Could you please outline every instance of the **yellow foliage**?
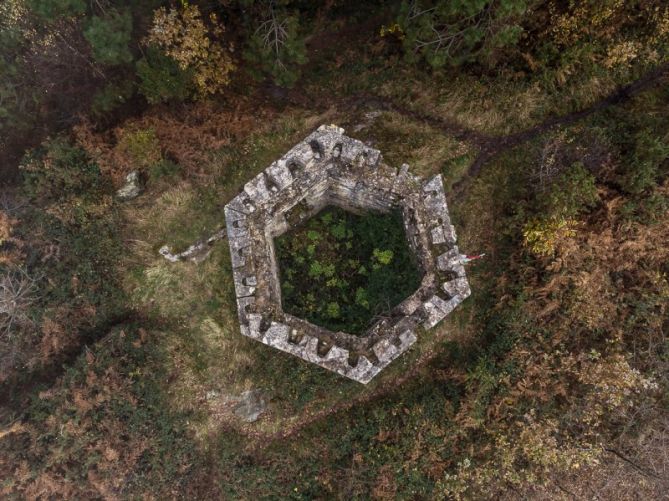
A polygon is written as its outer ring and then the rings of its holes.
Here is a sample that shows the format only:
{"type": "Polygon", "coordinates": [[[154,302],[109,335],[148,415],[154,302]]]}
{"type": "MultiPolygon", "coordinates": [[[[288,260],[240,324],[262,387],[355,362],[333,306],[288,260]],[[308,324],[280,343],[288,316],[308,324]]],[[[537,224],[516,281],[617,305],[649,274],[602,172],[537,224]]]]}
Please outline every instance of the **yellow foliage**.
{"type": "Polygon", "coordinates": [[[455,472],[445,474],[437,486],[445,498],[458,500],[479,498],[492,499],[497,498],[501,486],[508,485],[520,487],[529,484],[537,486],[545,484],[548,475],[578,469],[583,466],[597,464],[602,450],[595,444],[571,442],[561,437],[558,423],[555,419],[538,420],[532,408],[520,421],[516,422],[507,433],[491,434],[490,439],[494,444],[492,458],[481,465],[467,458],[457,464],[455,472]]]}
{"type": "Polygon", "coordinates": [[[548,256],[555,254],[557,244],[562,239],[570,238],[576,236],[575,228],[577,224],[575,220],[566,218],[550,218],[548,219],[535,219],[526,224],[523,230],[523,235],[524,243],[534,254],[548,256]]]}
{"type": "Polygon", "coordinates": [[[0,210],[0,265],[5,264],[16,263],[20,258],[20,252],[21,242],[12,236],[13,231],[13,227],[17,222],[4,212],[0,210]],[[6,244],[9,244],[9,250],[4,249],[6,244]]]}
{"type": "Polygon", "coordinates": [[[643,59],[650,62],[659,62],[663,48],[669,41],[669,9],[661,1],[652,1],[644,9],[643,14],[639,15],[632,3],[621,0],[593,1],[581,1],[571,0],[565,10],[563,2],[552,2],[549,7],[552,20],[549,32],[555,42],[564,47],[574,46],[586,41],[596,41],[603,46],[603,52],[594,56],[602,65],[609,69],[629,66],[632,62],[643,59]]]}
{"type": "Polygon", "coordinates": [[[643,46],[638,42],[625,40],[610,46],[607,51],[607,54],[603,62],[604,66],[608,68],[627,66],[634,60],[637,58],[643,46]]]}
{"type": "Polygon", "coordinates": [[[149,167],[156,164],[162,160],[162,155],[160,143],[153,128],[139,128],[124,131],[116,147],[120,153],[129,157],[136,167],[149,167]]]}
{"type": "Polygon", "coordinates": [[[606,415],[610,416],[615,412],[620,412],[635,405],[634,395],[657,390],[660,386],[651,378],[643,376],[637,369],[631,367],[627,359],[622,354],[616,353],[603,358],[599,352],[592,350],[588,355],[587,359],[582,359],[577,366],[576,376],[581,383],[592,386],[593,391],[588,392],[582,403],[581,421],[593,430],[602,424],[602,416],[606,415]]]}
{"type": "Polygon", "coordinates": [[[146,42],[155,45],[162,49],[167,55],[176,61],[182,70],[192,70],[194,74],[194,82],[201,95],[213,94],[222,90],[229,82],[229,74],[235,67],[231,57],[230,50],[224,48],[218,40],[225,30],[215,14],[209,15],[210,29],[206,26],[198,7],[184,2],[180,10],[172,8],[168,11],[163,6],[154,12],[153,24],[146,42]]]}
{"type": "Polygon", "coordinates": [[[397,22],[388,26],[382,25],[379,31],[379,35],[382,37],[393,35],[397,37],[398,39],[403,40],[405,36],[404,32],[401,27],[397,22]]]}

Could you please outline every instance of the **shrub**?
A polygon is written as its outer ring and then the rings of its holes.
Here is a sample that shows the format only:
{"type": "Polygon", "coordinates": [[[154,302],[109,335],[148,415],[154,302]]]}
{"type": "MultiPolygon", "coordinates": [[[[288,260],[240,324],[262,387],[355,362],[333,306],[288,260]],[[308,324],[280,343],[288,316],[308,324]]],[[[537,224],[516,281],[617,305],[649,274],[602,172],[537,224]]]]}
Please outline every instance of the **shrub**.
{"type": "Polygon", "coordinates": [[[538,199],[539,208],[543,214],[551,218],[568,219],[576,216],[597,203],[599,199],[594,176],[585,168],[581,162],[575,162],[565,171],[554,179],[550,189],[538,199]]]}
{"type": "Polygon", "coordinates": [[[97,192],[101,188],[99,167],[90,160],[84,151],[71,145],[63,137],[46,142],[43,146],[28,154],[21,165],[24,181],[24,191],[32,198],[42,203],[62,201],[64,196],[85,196],[97,192]]]}
{"type": "Polygon", "coordinates": [[[669,140],[657,137],[652,131],[644,129],[636,134],[633,139],[632,153],[623,162],[623,171],[620,180],[623,189],[629,193],[637,195],[655,186],[657,178],[661,175],[663,165],[669,158],[669,140]]]}
{"type": "Polygon", "coordinates": [[[148,47],[143,58],[136,63],[136,72],[139,79],[139,91],[147,100],[151,104],[174,100],[182,101],[195,94],[195,89],[193,83],[193,69],[182,69],[174,59],[166,55],[160,50],[154,47],[148,47]]]}
{"type": "Polygon", "coordinates": [[[276,246],[281,276],[284,307],[289,312],[332,330],[343,330],[355,334],[364,331],[373,317],[390,309],[415,291],[420,285],[420,273],[416,267],[406,242],[400,213],[354,215],[341,209],[330,208],[308,221],[301,227],[277,239],[276,246]]]}
{"type": "Polygon", "coordinates": [[[120,12],[112,10],[105,17],[93,16],[88,20],[86,29],[84,31],[84,36],[91,46],[94,59],[99,63],[107,65],[117,65],[130,63],[133,57],[129,47],[131,41],[132,23],[132,18],[129,11],[120,12]]]}
{"type": "Polygon", "coordinates": [[[157,164],[162,161],[162,153],[159,141],[153,128],[137,128],[124,131],[117,146],[119,153],[127,156],[132,160],[134,168],[147,168],[157,164]]]}
{"type": "Polygon", "coordinates": [[[573,237],[576,235],[575,227],[577,222],[572,219],[556,218],[548,218],[546,219],[536,218],[525,224],[523,231],[523,238],[525,246],[529,248],[534,254],[546,256],[551,256],[555,253],[557,244],[561,239],[573,237]]]}
{"type": "Polygon", "coordinates": [[[151,166],[149,172],[149,177],[152,181],[156,181],[160,179],[166,178],[170,178],[178,175],[181,171],[181,167],[177,164],[169,160],[165,159],[151,166]]]}

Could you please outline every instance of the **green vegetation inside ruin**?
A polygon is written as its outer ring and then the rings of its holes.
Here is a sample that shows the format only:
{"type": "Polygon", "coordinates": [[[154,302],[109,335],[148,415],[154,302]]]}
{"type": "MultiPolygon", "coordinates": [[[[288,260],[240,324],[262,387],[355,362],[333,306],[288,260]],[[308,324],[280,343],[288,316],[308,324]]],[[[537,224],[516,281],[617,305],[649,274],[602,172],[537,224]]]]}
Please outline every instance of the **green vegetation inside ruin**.
{"type": "Polygon", "coordinates": [[[287,312],[333,331],[342,331],[354,334],[362,334],[378,316],[387,312],[418,289],[421,279],[421,274],[406,240],[401,213],[397,210],[387,214],[368,212],[358,215],[336,207],[328,207],[297,228],[274,240],[280,274],[283,308],[287,312]]]}

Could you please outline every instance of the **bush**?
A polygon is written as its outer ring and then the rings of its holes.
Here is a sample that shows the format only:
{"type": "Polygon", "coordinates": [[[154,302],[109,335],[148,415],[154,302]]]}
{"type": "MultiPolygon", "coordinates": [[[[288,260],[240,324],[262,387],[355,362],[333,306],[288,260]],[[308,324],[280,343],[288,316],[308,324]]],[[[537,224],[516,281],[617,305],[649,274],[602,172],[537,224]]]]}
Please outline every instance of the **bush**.
{"type": "Polygon", "coordinates": [[[562,239],[576,236],[576,223],[573,219],[557,218],[536,218],[525,224],[523,228],[523,238],[525,246],[529,248],[531,252],[538,255],[551,256],[555,253],[558,242],[562,239]]]}
{"type": "Polygon", "coordinates": [[[175,100],[175,101],[183,101],[195,94],[195,90],[193,83],[193,71],[188,69],[183,70],[174,59],[166,55],[160,50],[154,47],[148,47],[143,58],[136,63],[136,72],[139,79],[139,91],[147,100],[151,104],[175,100]]]}
{"type": "Polygon", "coordinates": [[[567,218],[573,218],[596,204],[599,200],[594,176],[585,168],[581,162],[575,162],[565,171],[553,180],[552,185],[548,191],[539,198],[539,210],[548,217],[567,218]]]}
{"type": "Polygon", "coordinates": [[[24,192],[33,199],[41,203],[63,201],[64,197],[81,196],[88,196],[98,193],[101,188],[100,172],[98,166],[90,160],[84,151],[71,145],[63,137],[50,141],[26,156],[21,166],[24,180],[24,192]]]}
{"type": "Polygon", "coordinates": [[[375,316],[389,310],[419,288],[421,277],[406,242],[400,213],[354,215],[338,208],[330,208],[308,221],[301,227],[275,240],[281,275],[283,300],[286,311],[332,330],[342,330],[355,334],[362,333],[375,316]]]}
{"type": "Polygon", "coordinates": [[[669,157],[669,140],[658,138],[652,131],[642,130],[636,134],[633,140],[633,150],[623,162],[623,170],[620,180],[622,188],[629,193],[637,195],[656,186],[656,180],[662,173],[662,167],[669,157]]]}
{"type": "Polygon", "coordinates": [[[93,16],[89,19],[87,28],[84,31],[84,36],[89,43],[92,49],[94,59],[99,63],[107,65],[117,65],[130,63],[133,58],[130,47],[132,28],[132,18],[129,11],[120,12],[116,11],[110,11],[108,15],[104,17],[93,16]]]}
{"type": "Polygon", "coordinates": [[[153,128],[143,128],[124,131],[117,146],[119,152],[131,159],[135,168],[141,168],[145,169],[157,164],[162,161],[162,153],[160,143],[153,128]]]}

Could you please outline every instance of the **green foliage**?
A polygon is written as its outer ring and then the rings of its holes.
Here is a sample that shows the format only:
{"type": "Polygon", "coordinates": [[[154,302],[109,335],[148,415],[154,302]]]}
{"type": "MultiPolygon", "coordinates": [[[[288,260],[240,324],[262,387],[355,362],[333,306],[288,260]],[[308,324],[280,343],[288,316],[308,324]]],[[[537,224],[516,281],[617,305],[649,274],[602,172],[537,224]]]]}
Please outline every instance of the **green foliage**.
{"type": "Polygon", "coordinates": [[[103,17],[93,16],[88,19],[87,26],[84,30],[84,36],[91,46],[94,59],[100,64],[111,65],[129,64],[133,58],[130,48],[132,29],[132,18],[130,12],[126,10],[121,12],[113,10],[103,17]]]}
{"type": "Polygon", "coordinates": [[[132,81],[128,80],[121,80],[117,82],[112,82],[106,85],[95,94],[93,101],[91,110],[94,115],[103,116],[115,110],[129,99],[134,93],[134,87],[132,81]]]}
{"type": "Polygon", "coordinates": [[[177,164],[167,159],[165,159],[152,165],[149,170],[149,177],[152,181],[156,181],[160,179],[167,178],[171,178],[175,177],[179,175],[181,171],[181,167],[177,164]]]}
{"type": "Polygon", "coordinates": [[[167,355],[153,343],[144,343],[147,333],[135,324],[105,332],[105,342],[93,344],[75,359],[63,376],[54,383],[56,390],[37,396],[37,391],[32,394],[26,417],[34,426],[31,430],[31,447],[13,437],[3,443],[3,452],[16,460],[28,458],[34,476],[10,479],[12,490],[21,490],[36,477],[42,478],[63,472],[77,484],[77,496],[73,490],[52,483],[45,491],[53,498],[88,497],[94,492],[80,485],[91,471],[99,471],[98,486],[103,489],[113,489],[131,497],[133,491],[156,491],[161,484],[167,493],[175,475],[191,475],[191,469],[199,463],[192,453],[196,447],[186,432],[187,415],[173,408],[162,384],[166,377],[164,365],[167,355]],[[70,396],[76,393],[75,404],[70,396]]]}
{"type": "Polygon", "coordinates": [[[636,134],[633,139],[633,145],[631,153],[623,164],[623,173],[620,180],[623,188],[629,193],[637,195],[656,186],[656,181],[663,172],[663,166],[669,158],[669,140],[659,137],[652,130],[644,129],[636,134]]]}
{"type": "Polygon", "coordinates": [[[335,319],[339,318],[341,313],[340,312],[340,308],[338,303],[334,302],[330,302],[327,306],[327,314],[330,318],[335,319]]]}
{"type": "Polygon", "coordinates": [[[386,265],[390,264],[393,258],[394,254],[392,250],[380,250],[375,248],[373,251],[373,256],[380,265],[386,265]]]}
{"type": "Polygon", "coordinates": [[[68,141],[62,138],[58,138],[48,142],[26,156],[21,167],[23,173],[25,193],[33,199],[42,203],[61,200],[65,197],[80,196],[92,196],[98,193],[102,188],[100,172],[99,167],[89,159],[84,151],[71,145],[68,141]]]}
{"type": "Polygon", "coordinates": [[[264,20],[260,22],[248,40],[248,45],[244,52],[244,58],[250,66],[251,73],[258,79],[267,76],[271,77],[278,85],[292,87],[300,76],[299,66],[307,62],[304,36],[301,32],[298,15],[291,15],[286,12],[276,11],[272,7],[270,12],[264,20]]]}
{"type": "Polygon", "coordinates": [[[281,275],[284,308],[291,313],[333,330],[342,330],[355,334],[365,330],[374,316],[390,309],[415,291],[419,287],[421,277],[406,243],[400,213],[354,215],[341,209],[329,208],[307,222],[303,226],[277,239],[276,247],[281,275]]]}
{"type": "Polygon", "coordinates": [[[575,162],[564,172],[554,180],[549,190],[539,201],[540,208],[547,216],[563,218],[571,218],[594,206],[599,200],[594,176],[585,168],[581,162],[575,162]]]}
{"type": "Polygon", "coordinates": [[[139,81],[139,92],[152,104],[169,101],[184,101],[194,94],[195,90],[192,81],[193,76],[191,71],[181,69],[176,61],[155,47],[148,47],[143,58],[136,63],[136,70],[139,81]]]}
{"type": "Polygon", "coordinates": [[[85,0],[27,0],[28,7],[36,14],[47,21],[53,21],[63,17],[68,17],[83,14],[86,10],[86,4],[85,0]]]}
{"type": "Polygon", "coordinates": [[[133,161],[136,167],[147,168],[159,163],[162,159],[162,153],[160,143],[153,128],[139,128],[125,131],[119,141],[118,148],[129,156],[133,161]]]}
{"type": "Polygon", "coordinates": [[[71,348],[125,308],[116,270],[122,248],[119,233],[120,221],[116,208],[97,167],[82,150],[71,145],[63,137],[47,142],[26,156],[22,167],[24,178],[23,194],[31,200],[22,211],[16,225],[16,237],[31,244],[22,248],[27,269],[32,277],[38,277],[35,301],[31,318],[29,344],[16,348],[22,350],[20,357],[32,368],[59,361],[63,351],[71,348]]]}
{"type": "Polygon", "coordinates": [[[516,44],[523,30],[518,22],[528,7],[528,0],[503,0],[497,1],[479,0],[403,0],[397,22],[401,30],[400,36],[407,58],[412,61],[422,58],[433,68],[441,68],[447,66],[454,66],[473,61],[485,62],[490,60],[496,51],[516,44]]]}

